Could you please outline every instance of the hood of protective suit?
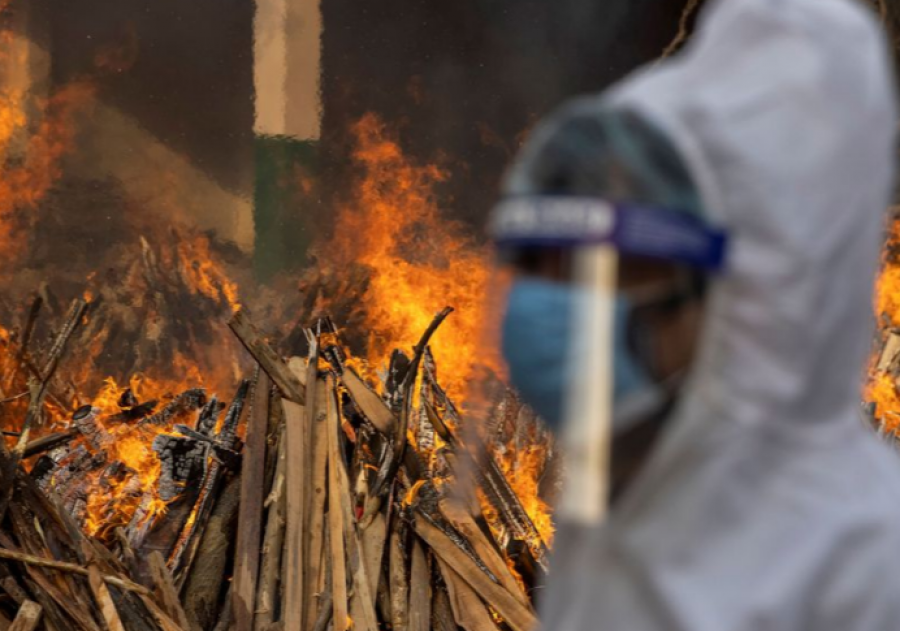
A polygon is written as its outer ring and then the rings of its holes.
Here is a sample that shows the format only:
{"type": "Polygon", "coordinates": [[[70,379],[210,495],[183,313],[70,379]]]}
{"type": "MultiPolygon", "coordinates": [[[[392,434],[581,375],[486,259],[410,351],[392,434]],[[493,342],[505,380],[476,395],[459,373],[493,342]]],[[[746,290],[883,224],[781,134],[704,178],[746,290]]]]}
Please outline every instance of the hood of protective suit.
{"type": "Polygon", "coordinates": [[[541,616],[548,631],[585,631],[589,629],[702,631],[900,629],[900,601],[894,593],[900,576],[900,465],[859,419],[860,387],[872,331],[871,296],[894,171],[895,101],[887,44],[874,16],[853,0],[714,0],[702,16],[691,44],[681,54],[641,71],[598,99],[598,109],[622,108],[634,111],[666,133],[683,156],[701,192],[706,213],[731,233],[727,270],[713,285],[699,358],[675,416],[646,468],[614,508],[606,526],[588,531],[562,527],[541,616]]]}

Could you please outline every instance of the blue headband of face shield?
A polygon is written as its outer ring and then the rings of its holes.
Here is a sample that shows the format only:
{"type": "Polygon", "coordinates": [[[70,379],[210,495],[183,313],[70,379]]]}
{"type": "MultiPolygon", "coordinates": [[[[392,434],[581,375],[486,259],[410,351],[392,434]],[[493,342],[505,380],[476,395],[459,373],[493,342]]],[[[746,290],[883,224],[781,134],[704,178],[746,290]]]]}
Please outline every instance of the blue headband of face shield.
{"type": "Polygon", "coordinates": [[[498,247],[529,247],[542,246],[574,247],[593,244],[607,243],[623,254],[656,258],[713,272],[721,269],[725,261],[727,239],[725,233],[691,214],[635,204],[614,204],[601,199],[560,196],[519,196],[505,199],[492,211],[488,232],[498,247]]]}

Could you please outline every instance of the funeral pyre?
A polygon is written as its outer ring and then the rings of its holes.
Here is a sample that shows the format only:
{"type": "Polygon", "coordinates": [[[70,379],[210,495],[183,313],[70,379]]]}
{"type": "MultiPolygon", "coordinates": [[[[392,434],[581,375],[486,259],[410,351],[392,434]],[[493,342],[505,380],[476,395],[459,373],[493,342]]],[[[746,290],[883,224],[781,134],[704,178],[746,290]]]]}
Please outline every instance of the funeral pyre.
{"type": "Polygon", "coordinates": [[[553,528],[545,501],[557,486],[553,443],[529,410],[498,384],[485,422],[469,432],[454,401],[466,403],[465,378],[475,358],[494,371],[497,361],[477,345],[487,264],[482,250],[439,213],[432,188],[448,176],[438,167],[410,163],[376,117],[358,121],[355,159],[363,173],[315,263],[291,292],[254,294],[250,306],[275,334],[271,345],[250,324],[239,303],[237,277],[246,265],[240,254],[183,220],[173,197],[171,217],[149,216],[112,181],[84,182],[65,177],[62,159],[74,146],[77,113],[91,108],[95,93],[88,81],[65,87],[41,102],[16,93],[0,94],[0,172],[0,426],[6,438],[0,442],[0,628],[56,630],[337,629],[524,629],[532,625],[531,593],[544,568],[553,528]],[[432,322],[436,310],[447,303],[457,310],[432,322]]]}
{"type": "MultiPolygon", "coordinates": [[[[451,310],[439,313],[414,348],[394,351],[382,380],[358,375],[334,325],[327,317],[305,331],[308,356],[284,361],[240,311],[229,325],[258,364],[227,402],[197,387],[160,400],[148,400],[141,380],[124,389],[111,384],[95,402],[77,408],[67,424],[51,399],[64,380],[57,370],[78,329],[91,325],[90,304],[80,298],[73,303],[49,345],[26,351],[39,309],[32,308],[21,335],[8,337],[5,384],[27,380],[26,391],[3,402],[24,419],[0,454],[0,559],[4,596],[0,610],[8,619],[22,603],[36,600],[46,629],[251,629],[288,628],[529,629],[534,621],[529,594],[544,570],[552,531],[535,486],[521,497],[509,482],[518,479],[538,484],[549,461],[550,443],[534,416],[502,388],[489,423],[477,432],[463,432],[460,413],[441,385],[429,341],[451,310]],[[469,472],[480,497],[453,492],[460,472],[469,472]],[[52,416],[61,427],[38,432],[52,416]]],[[[32,615],[32,605],[19,607],[20,616],[32,615]]]]}

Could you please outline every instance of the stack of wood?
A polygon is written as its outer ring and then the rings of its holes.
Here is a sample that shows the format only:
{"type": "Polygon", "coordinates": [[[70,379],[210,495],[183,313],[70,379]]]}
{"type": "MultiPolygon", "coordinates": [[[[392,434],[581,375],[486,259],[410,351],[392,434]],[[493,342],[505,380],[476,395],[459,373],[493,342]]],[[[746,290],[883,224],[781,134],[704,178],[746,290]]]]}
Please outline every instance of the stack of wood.
{"type": "Polygon", "coordinates": [[[530,593],[546,568],[547,547],[487,444],[502,432],[506,421],[526,411],[507,396],[497,403],[495,418],[486,432],[458,435],[460,416],[436,379],[436,366],[427,346],[431,336],[449,312],[440,312],[410,356],[395,351],[380,395],[349,366],[332,324],[326,319],[307,332],[309,357],[283,362],[241,312],[231,321],[232,328],[276,387],[274,398],[256,397],[247,428],[241,504],[232,596],[235,629],[332,629],[485,630],[507,629],[522,631],[533,628],[535,620],[530,593]],[[457,471],[473,471],[483,501],[466,501],[455,483],[457,471]]]}
{"type": "Polygon", "coordinates": [[[540,427],[512,395],[503,395],[484,431],[460,433],[460,416],[439,383],[428,341],[450,310],[440,313],[410,355],[395,351],[383,384],[368,383],[351,369],[333,324],[326,318],[307,331],[308,357],[284,360],[241,312],[234,316],[230,327],[258,364],[228,405],[200,390],[190,390],[164,403],[136,401],[124,394],[117,420],[135,427],[165,427],[151,440],[160,468],[158,488],[132,498],[138,505],[130,524],[112,524],[85,535],[83,480],[108,486],[109,492],[128,495],[129,466],[110,457],[110,439],[90,405],[78,410],[67,428],[34,438],[60,359],[73,333],[84,324],[86,304],[74,302],[30,388],[26,413],[12,444],[0,443],[0,629],[196,631],[307,629],[511,630],[523,631],[535,625],[531,594],[546,568],[547,546],[505,474],[523,426],[540,427]],[[459,471],[471,472],[479,493],[452,493],[459,471]]]}

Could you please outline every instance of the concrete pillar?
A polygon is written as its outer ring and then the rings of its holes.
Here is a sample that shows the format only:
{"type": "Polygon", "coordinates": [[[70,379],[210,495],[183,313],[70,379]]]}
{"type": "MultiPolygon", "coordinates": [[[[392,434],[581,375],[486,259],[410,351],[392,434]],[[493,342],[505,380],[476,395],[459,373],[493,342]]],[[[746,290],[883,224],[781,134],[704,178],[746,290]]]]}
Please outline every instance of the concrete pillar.
{"type": "Polygon", "coordinates": [[[307,248],[315,237],[311,227],[311,205],[316,201],[309,185],[314,182],[317,170],[318,141],[321,129],[320,56],[322,21],[319,0],[256,0],[254,58],[256,157],[256,182],[254,198],[255,240],[255,268],[258,277],[264,280],[281,271],[299,268],[304,263],[307,248]]]}

